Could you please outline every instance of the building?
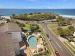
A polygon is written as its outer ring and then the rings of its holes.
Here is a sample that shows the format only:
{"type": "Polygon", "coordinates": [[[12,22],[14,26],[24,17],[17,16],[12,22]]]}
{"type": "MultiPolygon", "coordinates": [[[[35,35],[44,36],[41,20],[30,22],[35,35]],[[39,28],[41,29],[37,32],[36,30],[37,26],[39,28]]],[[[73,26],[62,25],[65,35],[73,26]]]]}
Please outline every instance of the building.
{"type": "Polygon", "coordinates": [[[10,16],[0,16],[0,18],[4,19],[8,19],[11,20],[10,16]]]}
{"type": "Polygon", "coordinates": [[[74,38],[75,36],[75,31],[73,34],[74,38]]]}
{"type": "Polygon", "coordinates": [[[15,56],[16,54],[19,54],[20,51],[22,51],[23,52],[23,50],[20,50],[20,45],[19,45],[19,42],[21,42],[22,41],[22,38],[21,38],[21,30],[20,27],[16,24],[15,23],[8,23],[8,31],[7,32],[0,32],[0,56],[15,56]],[[20,51],[19,51],[20,50],[20,51]]]}

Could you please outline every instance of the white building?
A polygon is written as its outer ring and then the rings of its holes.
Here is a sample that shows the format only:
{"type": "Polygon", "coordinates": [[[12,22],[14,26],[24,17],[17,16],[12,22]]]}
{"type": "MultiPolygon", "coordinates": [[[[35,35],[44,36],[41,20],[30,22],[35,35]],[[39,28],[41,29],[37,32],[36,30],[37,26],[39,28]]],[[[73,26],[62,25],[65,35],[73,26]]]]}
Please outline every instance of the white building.
{"type": "Polygon", "coordinates": [[[7,19],[11,20],[10,16],[1,16],[1,18],[6,19],[7,19]]]}
{"type": "Polygon", "coordinates": [[[75,31],[73,35],[74,37],[75,35],[75,31]]]}

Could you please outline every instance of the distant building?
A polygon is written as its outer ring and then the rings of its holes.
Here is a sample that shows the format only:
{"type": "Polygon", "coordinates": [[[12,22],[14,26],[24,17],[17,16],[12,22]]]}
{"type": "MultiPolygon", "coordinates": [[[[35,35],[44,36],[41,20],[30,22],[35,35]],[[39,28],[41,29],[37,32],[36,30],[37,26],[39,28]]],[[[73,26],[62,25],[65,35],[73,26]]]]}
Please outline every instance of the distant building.
{"type": "Polygon", "coordinates": [[[10,16],[0,16],[0,24],[3,23],[7,23],[7,20],[11,21],[9,20],[11,20],[10,16]]]}
{"type": "Polygon", "coordinates": [[[74,37],[75,35],[75,31],[73,35],[74,37]]]}
{"type": "Polygon", "coordinates": [[[10,20],[11,19],[10,16],[1,16],[1,18],[5,19],[9,19],[10,20]]]}

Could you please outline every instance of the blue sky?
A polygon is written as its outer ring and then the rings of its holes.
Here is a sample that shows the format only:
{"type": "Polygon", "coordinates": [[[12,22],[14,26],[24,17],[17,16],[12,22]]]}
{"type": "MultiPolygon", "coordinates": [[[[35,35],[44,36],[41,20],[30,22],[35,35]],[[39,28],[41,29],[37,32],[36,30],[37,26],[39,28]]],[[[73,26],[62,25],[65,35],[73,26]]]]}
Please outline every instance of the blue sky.
{"type": "Polygon", "coordinates": [[[11,8],[15,9],[13,8],[17,9],[15,8],[20,9],[32,9],[30,8],[35,9],[63,9],[61,8],[66,9],[75,9],[75,0],[0,0],[0,8],[10,8],[11,10],[11,8]]]}

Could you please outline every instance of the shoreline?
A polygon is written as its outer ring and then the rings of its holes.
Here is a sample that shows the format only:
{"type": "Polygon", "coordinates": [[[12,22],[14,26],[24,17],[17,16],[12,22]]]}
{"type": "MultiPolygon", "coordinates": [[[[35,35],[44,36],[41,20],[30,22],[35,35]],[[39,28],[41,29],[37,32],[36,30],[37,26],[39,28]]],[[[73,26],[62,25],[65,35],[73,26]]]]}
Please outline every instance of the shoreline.
{"type": "MultiPolygon", "coordinates": [[[[59,17],[60,16],[67,18],[75,19],[75,15],[60,15],[59,13],[59,17]]],[[[10,18],[10,14],[9,16],[0,16],[6,18],[10,18]]]]}
{"type": "Polygon", "coordinates": [[[75,16],[73,15],[58,15],[60,16],[68,18],[75,19],[75,16]]]}

